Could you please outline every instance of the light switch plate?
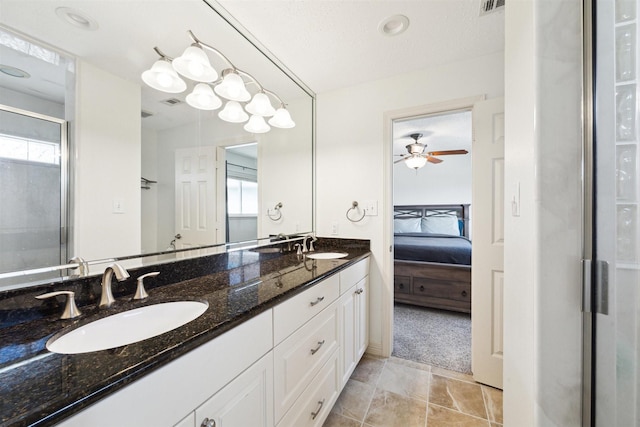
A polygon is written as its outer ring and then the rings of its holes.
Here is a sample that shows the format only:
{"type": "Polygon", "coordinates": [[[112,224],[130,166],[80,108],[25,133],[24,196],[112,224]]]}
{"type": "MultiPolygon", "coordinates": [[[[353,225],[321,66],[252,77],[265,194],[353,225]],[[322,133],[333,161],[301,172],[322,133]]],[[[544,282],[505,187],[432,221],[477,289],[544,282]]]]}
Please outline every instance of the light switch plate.
{"type": "Polygon", "coordinates": [[[365,211],[365,215],[368,216],[377,216],[378,214],[378,205],[377,201],[373,200],[368,200],[363,202],[361,206],[365,211]]]}
{"type": "Polygon", "coordinates": [[[124,212],[124,200],[120,198],[115,198],[113,199],[112,208],[112,213],[119,214],[125,213],[124,212]]]}

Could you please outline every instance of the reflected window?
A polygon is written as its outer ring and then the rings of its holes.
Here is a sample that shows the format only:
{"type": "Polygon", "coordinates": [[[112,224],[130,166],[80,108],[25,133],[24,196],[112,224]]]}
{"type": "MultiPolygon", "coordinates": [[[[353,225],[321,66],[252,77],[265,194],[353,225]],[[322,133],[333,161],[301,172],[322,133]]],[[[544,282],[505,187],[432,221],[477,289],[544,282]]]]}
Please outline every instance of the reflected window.
{"type": "Polygon", "coordinates": [[[227,178],[228,211],[229,215],[258,215],[258,187],[256,182],[247,181],[233,178],[227,178]]]}

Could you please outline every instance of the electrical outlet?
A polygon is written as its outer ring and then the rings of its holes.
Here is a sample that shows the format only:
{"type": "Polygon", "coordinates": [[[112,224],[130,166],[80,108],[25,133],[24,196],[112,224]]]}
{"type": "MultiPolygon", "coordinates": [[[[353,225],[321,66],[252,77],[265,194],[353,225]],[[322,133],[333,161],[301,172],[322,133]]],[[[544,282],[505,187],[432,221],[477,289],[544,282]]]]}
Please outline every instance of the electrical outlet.
{"type": "Polygon", "coordinates": [[[338,235],[338,222],[332,222],[331,227],[331,235],[338,235]]]}
{"type": "Polygon", "coordinates": [[[377,201],[373,200],[367,200],[369,201],[364,201],[361,206],[365,211],[365,215],[368,216],[377,216],[378,214],[378,205],[377,201]]]}
{"type": "Polygon", "coordinates": [[[114,200],[113,198],[112,209],[112,213],[119,214],[125,213],[124,212],[124,200],[120,198],[115,198],[114,200]]]}

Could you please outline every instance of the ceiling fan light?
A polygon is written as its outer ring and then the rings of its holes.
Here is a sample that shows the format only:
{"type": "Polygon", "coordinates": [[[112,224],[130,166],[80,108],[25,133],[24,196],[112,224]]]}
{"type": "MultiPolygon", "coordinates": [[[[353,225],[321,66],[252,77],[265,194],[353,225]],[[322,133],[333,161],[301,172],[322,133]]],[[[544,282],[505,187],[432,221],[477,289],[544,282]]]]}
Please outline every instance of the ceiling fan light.
{"type": "Polygon", "coordinates": [[[218,78],[218,74],[211,65],[205,52],[198,45],[192,45],[187,47],[181,56],[173,60],[172,64],[174,69],[183,76],[195,81],[202,82],[213,82],[218,78]]]}
{"type": "Polygon", "coordinates": [[[224,73],[223,81],[214,88],[215,93],[224,98],[234,101],[245,102],[250,100],[251,96],[246,88],[242,77],[235,72],[230,72],[224,73]]]}
{"type": "Polygon", "coordinates": [[[279,128],[292,128],[295,126],[295,122],[292,119],[287,109],[283,107],[276,109],[275,113],[271,119],[267,122],[272,126],[279,128]]]}
{"type": "Polygon", "coordinates": [[[249,118],[248,114],[244,111],[239,103],[235,101],[228,101],[223,109],[218,113],[218,117],[223,120],[232,123],[242,123],[248,120],[249,118]]]}
{"type": "Polygon", "coordinates": [[[192,107],[203,110],[213,110],[217,109],[222,105],[222,101],[214,93],[210,86],[205,83],[198,83],[190,94],[186,96],[186,102],[192,107]]]}
{"type": "Polygon", "coordinates": [[[187,89],[187,85],[179,76],[168,61],[164,59],[160,59],[155,62],[150,69],[142,73],[142,80],[149,86],[160,91],[170,93],[180,93],[187,89]]]}
{"type": "Polygon", "coordinates": [[[248,122],[244,125],[244,129],[248,132],[253,133],[266,133],[271,129],[269,125],[265,122],[264,117],[257,115],[252,115],[248,122]]]}
{"type": "Polygon", "coordinates": [[[245,106],[245,110],[251,114],[259,116],[272,116],[275,114],[275,110],[271,104],[269,98],[264,92],[259,92],[254,95],[252,100],[245,106]]]}
{"type": "Polygon", "coordinates": [[[427,161],[426,157],[414,154],[404,160],[407,167],[412,168],[417,170],[425,165],[427,161]]]}

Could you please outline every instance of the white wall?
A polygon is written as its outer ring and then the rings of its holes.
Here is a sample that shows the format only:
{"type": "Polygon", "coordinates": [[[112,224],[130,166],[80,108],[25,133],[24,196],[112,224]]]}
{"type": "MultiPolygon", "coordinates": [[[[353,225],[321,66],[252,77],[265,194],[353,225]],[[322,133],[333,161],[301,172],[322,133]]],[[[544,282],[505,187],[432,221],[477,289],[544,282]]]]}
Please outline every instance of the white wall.
{"type": "Polygon", "coordinates": [[[77,88],[76,103],[74,179],[75,184],[74,243],[74,254],[87,259],[99,259],[116,255],[140,253],[141,231],[140,185],[141,167],[141,118],[140,86],[110,74],[88,63],[79,61],[77,69],[77,88]],[[121,200],[124,213],[113,213],[113,199],[121,200]]]}
{"type": "Polygon", "coordinates": [[[2,104],[29,111],[61,119],[65,119],[65,107],[64,103],[60,103],[48,100],[22,92],[18,92],[4,87],[0,88],[2,100],[2,104]]]}
{"type": "Polygon", "coordinates": [[[386,245],[382,210],[391,211],[393,207],[382,202],[386,199],[384,176],[385,167],[391,167],[384,162],[385,150],[391,150],[391,141],[385,141],[383,116],[386,112],[450,100],[485,94],[490,98],[503,95],[503,57],[502,52],[477,58],[411,73],[317,95],[317,137],[316,164],[317,168],[316,197],[317,233],[321,236],[331,236],[332,223],[338,224],[338,237],[371,239],[372,260],[370,280],[371,284],[370,352],[382,353],[383,344],[382,329],[382,318],[383,302],[388,303],[392,297],[393,284],[388,266],[383,261],[390,251],[386,245]],[[362,222],[350,223],[344,215],[354,199],[359,201],[370,200],[378,201],[379,216],[366,217],[362,222]]]}
{"type": "Polygon", "coordinates": [[[512,217],[509,205],[505,216],[504,373],[504,423],[510,426],[580,426],[581,358],[581,277],[580,270],[582,225],[581,220],[581,1],[567,0],[561,2],[539,1],[508,2],[506,9],[505,84],[505,186],[505,196],[508,201],[514,196],[516,185],[520,186],[521,216],[512,217]]]}

